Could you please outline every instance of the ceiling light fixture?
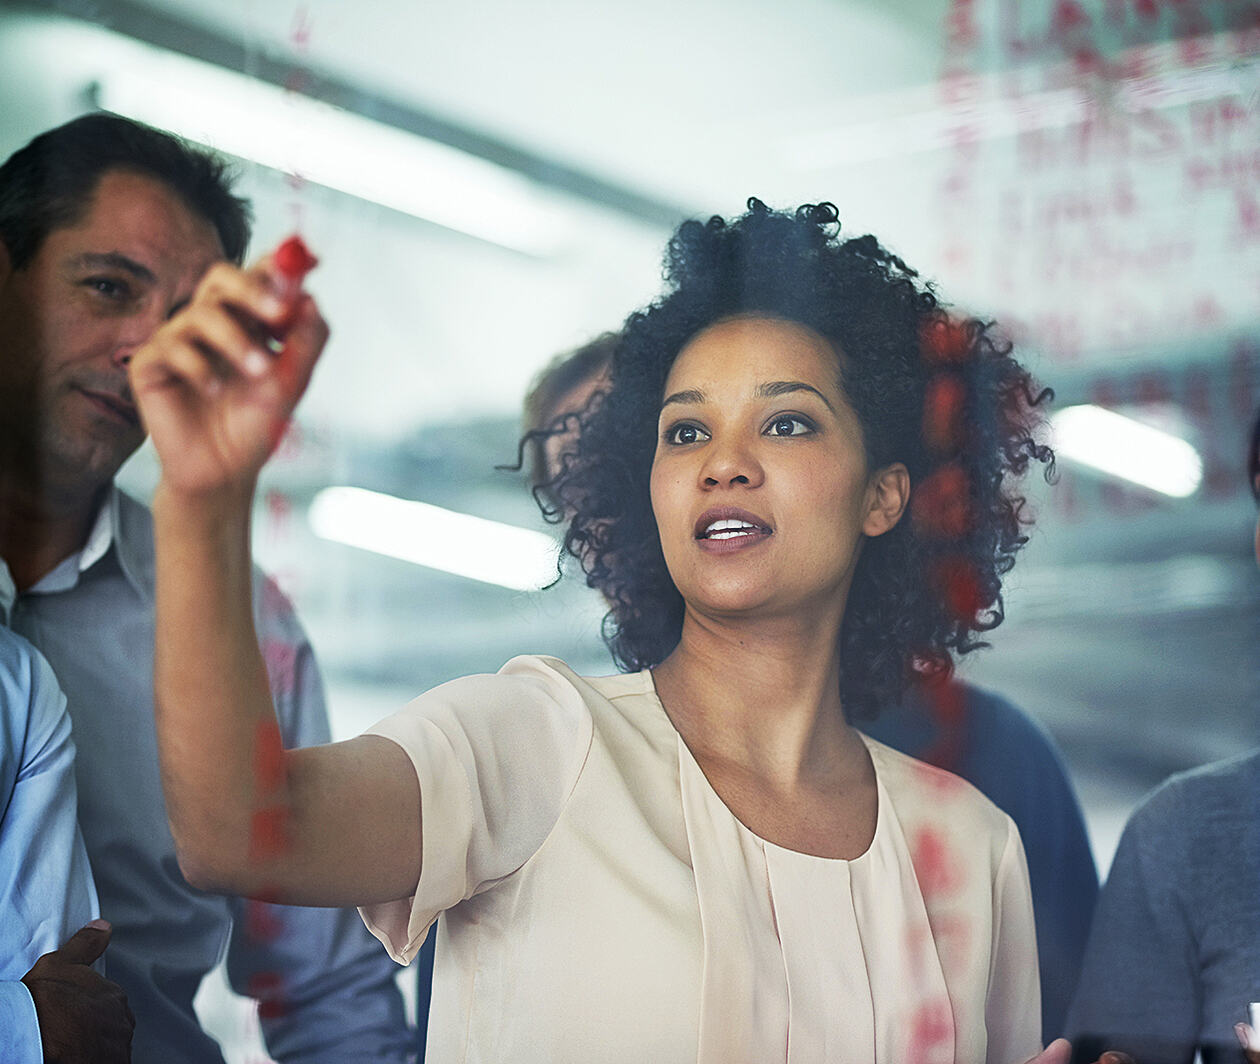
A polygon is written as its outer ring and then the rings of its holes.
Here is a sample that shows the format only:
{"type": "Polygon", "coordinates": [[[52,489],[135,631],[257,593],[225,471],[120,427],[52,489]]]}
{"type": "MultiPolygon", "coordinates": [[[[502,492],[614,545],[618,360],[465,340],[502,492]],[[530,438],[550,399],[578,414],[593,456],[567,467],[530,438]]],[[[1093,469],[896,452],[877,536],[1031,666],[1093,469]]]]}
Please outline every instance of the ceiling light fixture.
{"type": "Polygon", "coordinates": [[[1086,404],[1066,408],[1052,415],[1053,446],[1057,455],[1172,497],[1183,498],[1192,495],[1198,488],[1203,476],[1203,464],[1199,453],[1184,439],[1102,407],[1086,404]]]}
{"type": "Polygon", "coordinates": [[[361,488],[338,486],[321,490],[313,500],[308,517],[311,528],[319,537],[446,572],[519,591],[536,591],[556,580],[559,545],[553,537],[539,532],[361,488]]]}
{"type": "Polygon", "coordinates": [[[153,48],[154,61],[134,69],[109,71],[94,87],[95,101],[102,109],[139,120],[212,148],[531,256],[553,255],[571,228],[560,206],[529,178],[482,158],[245,75],[153,48]]]}

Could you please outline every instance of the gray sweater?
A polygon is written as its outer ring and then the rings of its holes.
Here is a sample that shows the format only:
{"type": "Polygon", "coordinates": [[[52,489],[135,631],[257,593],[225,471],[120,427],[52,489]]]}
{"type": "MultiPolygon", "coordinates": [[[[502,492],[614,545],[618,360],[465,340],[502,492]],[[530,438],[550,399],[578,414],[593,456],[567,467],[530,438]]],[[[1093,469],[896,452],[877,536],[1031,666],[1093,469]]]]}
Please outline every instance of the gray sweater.
{"type": "Polygon", "coordinates": [[[1233,1024],[1247,1019],[1248,1002],[1260,1002],[1260,751],[1174,776],[1147,797],[1128,821],[1099,901],[1068,1028],[1077,1039],[1098,1036],[1107,1047],[1127,1050],[1144,1064],[1191,1060],[1196,1046],[1203,1046],[1205,1060],[1241,1060],[1233,1024]]]}

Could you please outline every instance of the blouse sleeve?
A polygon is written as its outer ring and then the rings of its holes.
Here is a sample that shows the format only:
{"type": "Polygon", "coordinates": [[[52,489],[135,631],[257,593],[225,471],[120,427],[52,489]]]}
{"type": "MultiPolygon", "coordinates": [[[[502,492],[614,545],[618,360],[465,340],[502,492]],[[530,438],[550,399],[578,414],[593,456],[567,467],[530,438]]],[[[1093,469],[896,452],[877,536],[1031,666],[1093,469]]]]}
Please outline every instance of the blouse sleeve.
{"type": "Polygon", "coordinates": [[[408,754],[419,780],[422,814],[421,875],[413,897],[360,908],[363,920],[397,962],[409,964],[439,913],[479,893],[520,868],[537,851],[555,825],[585,763],[592,736],[591,714],[574,686],[543,658],[524,657],[511,660],[498,674],[464,677],[433,689],[367,731],[394,741],[408,754]]]}
{"type": "Polygon", "coordinates": [[[1020,1064],[1041,1049],[1040,993],[1035,928],[1029,882],[1023,846],[1013,821],[1007,818],[1008,833],[995,876],[993,896],[993,939],[985,1014],[988,1038],[986,1057],[988,1064],[1020,1064]]]}

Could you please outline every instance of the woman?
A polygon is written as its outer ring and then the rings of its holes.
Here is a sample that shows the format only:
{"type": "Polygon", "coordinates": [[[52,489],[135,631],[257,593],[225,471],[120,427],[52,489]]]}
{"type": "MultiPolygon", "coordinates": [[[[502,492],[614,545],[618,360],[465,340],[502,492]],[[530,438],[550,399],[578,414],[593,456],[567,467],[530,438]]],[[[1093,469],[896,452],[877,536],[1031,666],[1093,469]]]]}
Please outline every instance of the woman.
{"type": "Polygon", "coordinates": [[[310,297],[278,289],[268,262],[248,273],[216,267],[187,309],[134,358],[132,385],[164,465],[157,496],[158,724],[169,813],[186,876],[204,887],[302,904],[355,904],[394,956],[406,962],[442,912],[429,1050],[431,1060],[989,1060],[1010,1064],[1036,1051],[1039,1008],[1032,917],[1021,845],[1011,822],[965,783],[862,738],[845,720],[896,697],[913,669],[941,675],[1001,617],[1000,580],[1024,539],[1010,477],[1051,456],[1030,434],[1030,379],[979,322],[952,324],[913,272],[869,237],[841,242],[830,204],[779,214],[753,200],[737,222],[685,223],[669,245],[669,292],[627,323],[607,398],[590,417],[552,490],[572,517],[565,545],[613,605],[608,635],[626,675],[582,679],[552,658],[518,657],[495,676],[468,677],[434,689],[360,738],[322,748],[280,752],[249,611],[248,522],[255,477],[307,380],[325,333],[310,297]],[[256,337],[291,322],[282,352],[268,357],[256,337]]]}

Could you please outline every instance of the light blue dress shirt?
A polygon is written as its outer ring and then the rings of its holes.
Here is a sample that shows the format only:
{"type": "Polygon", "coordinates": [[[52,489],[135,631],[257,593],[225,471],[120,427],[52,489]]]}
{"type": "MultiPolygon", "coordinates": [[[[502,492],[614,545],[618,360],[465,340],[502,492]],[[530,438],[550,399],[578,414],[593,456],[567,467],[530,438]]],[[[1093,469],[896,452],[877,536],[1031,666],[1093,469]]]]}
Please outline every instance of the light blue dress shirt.
{"type": "MultiPolygon", "coordinates": [[[[65,693],[78,747],[79,818],[105,918],[113,924],[107,976],[123,987],[136,1018],[133,1064],[222,1064],[221,1048],[200,1027],[192,1003],[201,981],[226,953],[228,978],[237,992],[261,999],[260,1022],[269,1051],[281,1063],[404,1062],[411,1050],[393,963],[353,910],[267,906],[195,890],[180,872],[164,809],[153,720],[154,562],[151,514],[143,505],[113,489],[83,550],[56,567],[27,592],[16,596],[8,569],[0,564],[0,614],[48,658],[65,693]]],[[[255,620],[286,746],[322,744],[330,739],[322,688],[310,646],[284,595],[260,574],[255,581],[255,620]]]]}
{"type": "Polygon", "coordinates": [[[0,1060],[10,1064],[41,1064],[43,1057],[35,1005],[22,979],[40,956],[59,947],[84,924],[98,915],[97,897],[78,824],[74,763],[75,751],[65,699],[47,662],[22,638],[0,626],[0,1060]]]}

